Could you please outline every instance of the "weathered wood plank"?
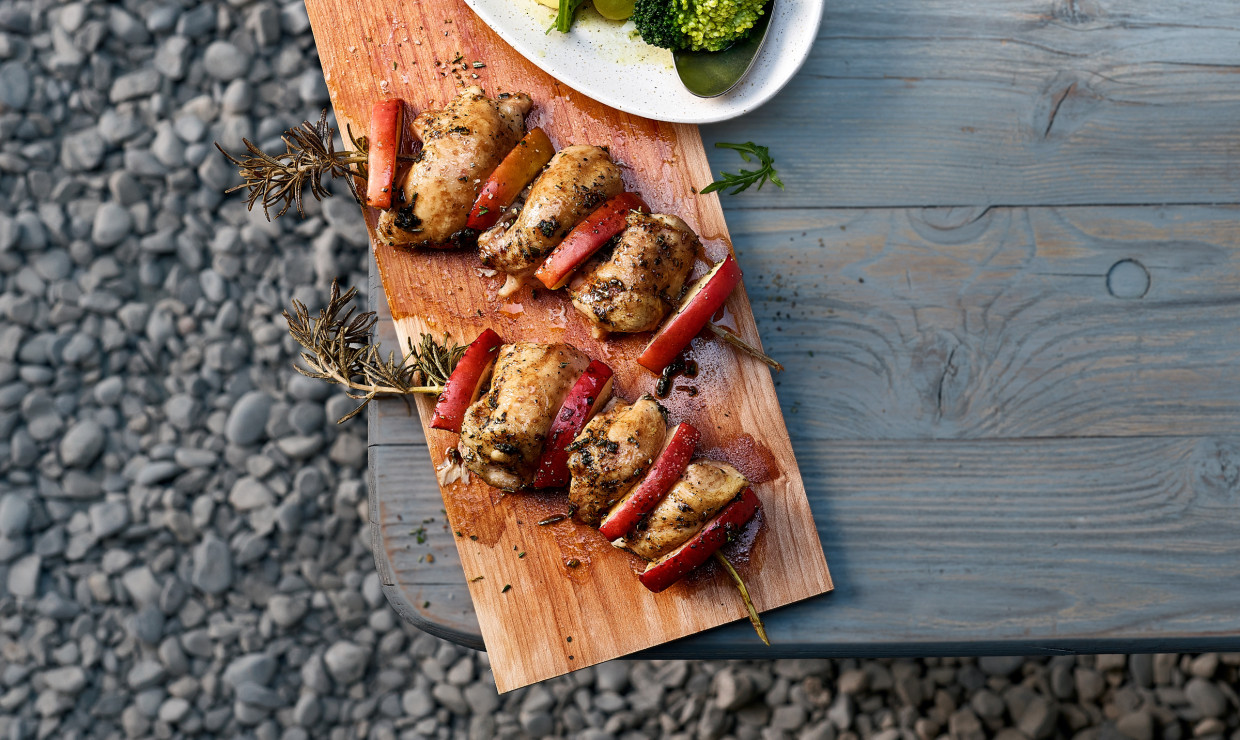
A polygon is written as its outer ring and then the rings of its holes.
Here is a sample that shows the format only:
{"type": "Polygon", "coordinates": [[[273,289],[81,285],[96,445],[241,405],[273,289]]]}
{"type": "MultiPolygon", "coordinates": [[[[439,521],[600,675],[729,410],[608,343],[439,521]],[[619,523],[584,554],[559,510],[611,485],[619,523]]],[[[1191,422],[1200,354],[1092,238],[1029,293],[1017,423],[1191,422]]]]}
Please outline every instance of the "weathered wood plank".
{"type": "MultiPolygon", "coordinates": [[[[838,581],[835,593],[770,613],[766,619],[775,649],[762,649],[745,625],[732,625],[655,650],[651,655],[739,657],[757,655],[801,655],[1023,653],[1065,650],[1157,650],[1180,645],[1240,650],[1240,590],[1219,587],[1240,575],[1240,478],[1240,436],[1214,437],[981,441],[800,441],[797,446],[820,534],[838,581]]],[[[376,483],[408,487],[406,515],[438,495],[422,469],[421,448],[372,447],[381,474],[376,483]]],[[[469,635],[450,605],[468,596],[464,582],[438,559],[398,573],[398,578],[436,595],[424,613],[469,635]]],[[[427,551],[451,551],[450,535],[428,526],[427,551]]],[[[408,522],[391,520],[392,508],[381,525],[399,547],[408,522]]]]}
{"type": "Polygon", "coordinates": [[[711,150],[714,141],[753,141],[770,146],[788,189],[748,193],[727,203],[737,207],[1016,205],[1237,202],[1240,198],[1240,174],[1235,122],[1240,119],[1240,5],[1231,0],[1167,3],[1160,0],[938,0],[830,0],[810,59],[795,79],[774,101],[746,117],[702,128],[715,172],[739,166],[735,153],[711,150]]]}
{"type": "MultiPolygon", "coordinates": [[[[1240,251],[1240,209],[1228,207],[1098,208],[1031,209],[734,211],[734,242],[751,291],[756,317],[769,350],[789,367],[776,381],[793,439],[1011,438],[1067,436],[1235,434],[1240,411],[1240,251]]],[[[380,407],[372,442],[417,441],[402,403],[380,407]]]]}

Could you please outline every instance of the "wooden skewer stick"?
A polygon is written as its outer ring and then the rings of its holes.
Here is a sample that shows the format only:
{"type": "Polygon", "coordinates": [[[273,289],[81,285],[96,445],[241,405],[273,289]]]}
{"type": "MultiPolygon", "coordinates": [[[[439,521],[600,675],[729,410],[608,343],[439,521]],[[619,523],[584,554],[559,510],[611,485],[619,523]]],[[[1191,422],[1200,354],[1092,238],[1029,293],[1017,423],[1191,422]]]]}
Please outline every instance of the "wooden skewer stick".
{"type": "Polygon", "coordinates": [[[746,342],[734,333],[713,323],[706,324],[712,332],[723,341],[737,349],[762,361],[775,370],[781,372],[785,369],[783,365],[777,361],[746,342]]]}

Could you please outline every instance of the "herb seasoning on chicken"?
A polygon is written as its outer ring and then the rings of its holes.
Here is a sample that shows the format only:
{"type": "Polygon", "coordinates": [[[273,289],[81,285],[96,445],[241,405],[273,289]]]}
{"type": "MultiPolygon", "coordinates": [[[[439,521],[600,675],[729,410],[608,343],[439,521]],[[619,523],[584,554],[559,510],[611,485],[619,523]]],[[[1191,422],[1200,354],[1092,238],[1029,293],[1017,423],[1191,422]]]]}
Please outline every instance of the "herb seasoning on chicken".
{"type": "Polygon", "coordinates": [[[524,116],[533,104],[525,93],[510,94],[497,101],[486,97],[480,87],[470,87],[440,110],[424,110],[412,123],[415,132],[422,142],[422,151],[407,173],[391,210],[381,213],[377,232],[390,243],[416,247],[458,246],[466,237],[465,227],[469,212],[485,180],[525,133],[524,116]]]}
{"type": "Polygon", "coordinates": [[[698,237],[684,221],[673,215],[647,215],[631,211],[626,218],[626,225],[609,257],[590,270],[582,283],[571,289],[573,304],[601,330],[630,333],[654,330],[680,298],[700,247],[698,237]]]}
{"type": "Polygon", "coordinates": [[[712,517],[738,496],[747,485],[746,479],[733,467],[725,463],[702,460],[690,464],[662,501],[651,511],[646,520],[625,542],[625,547],[640,556],[655,561],[692,537],[712,517]]]}
{"type": "Polygon", "coordinates": [[[570,345],[558,344],[515,343],[502,346],[496,363],[490,389],[468,408],[461,430],[465,466],[495,488],[517,490],[530,483],[554,417],[574,383],[589,364],[589,357],[570,345]]]}
{"type": "Polygon", "coordinates": [[[572,479],[569,492],[569,498],[580,521],[596,526],[611,507],[639,482],[649,469],[662,446],[666,435],[666,410],[650,396],[644,396],[633,404],[620,403],[591,421],[573,443],[568,463],[572,479]]]}
{"type": "Polygon", "coordinates": [[[611,160],[606,148],[591,146],[569,146],[557,153],[534,183],[522,209],[511,226],[502,221],[477,239],[483,264],[507,273],[512,278],[500,293],[505,296],[518,287],[523,279],[534,271],[550,251],[563,240],[570,230],[604,200],[623,191],[620,169],[611,160]]]}

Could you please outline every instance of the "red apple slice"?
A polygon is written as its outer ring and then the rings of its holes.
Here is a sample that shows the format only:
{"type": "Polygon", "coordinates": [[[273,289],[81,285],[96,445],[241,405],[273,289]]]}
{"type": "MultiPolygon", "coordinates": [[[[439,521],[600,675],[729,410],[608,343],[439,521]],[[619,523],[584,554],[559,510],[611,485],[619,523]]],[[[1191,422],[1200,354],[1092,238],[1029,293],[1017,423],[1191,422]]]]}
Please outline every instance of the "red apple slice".
{"type": "Polygon", "coordinates": [[[562,487],[569,483],[570,477],[568,467],[569,447],[593,416],[600,411],[610,398],[614,371],[604,363],[596,360],[591,362],[569,392],[555,418],[542,451],[533,483],[534,488],[562,487]]]}
{"type": "Polygon", "coordinates": [[[555,153],[554,146],[542,128],[534,128],[509,152],[487,179],[472,208],[466,223],[466,227],[480,231],[490,228],[497,222],[505,209],[514,202],[519,193],[535,178],[555,153]]]}
{"type": "Polygon", "coordinates": [[[386,209],[391,207],[393,186],[402,133],[404,104],[400,99],[385,99],[375,103],[372,108],[368,141],[367,170],[367,204],[373,208],[386,209]]]}
{"type": "Polygon", "coordinates": [[[672,432],[667,443],[643,480],[623,499],[613,507],[599,526],[599,530],[609,541],[623,537],[635,527],[641,518],[654,508],[685,471],[701,437],[700,433],[691,423],[681,422],[672,432]]]}
{"type": "Polygon", "coordinates": [[[731,253],[694,284],[685,297],[676,313],[661,327],[638,359],[639,364],[655,373],[660,373],[690,342],[709,321],[714,313],[723,305],[742,278],[740,268],[731,253]]]}
{"type": "Polygon", "coordinates": [[[705,562],[754,516],[762,503],[748,486],[741,494],[701,530],[682,545],[648,567],[639,578],[642,584],[655,593],[662,591],[705,562]]]}
{"type": "Polygon", "coordinates": [[[569,280],[573,272],[613,237],[625,230],[627,214],[632,210],[649,211],[640,195],[630,192],[623,192],[605,202],[578,224],[552,252],[534,274],[548,289],[555,290],[564,286],[569,280]]]}
{"type": "Polygon", "coordinates": [[[490,376],[503,341],[497,333],[487,328],[470,344],[449,377],[437,400],[430,427],[459,433],[467,409],[479,396],[482,388],[490,376]]]}

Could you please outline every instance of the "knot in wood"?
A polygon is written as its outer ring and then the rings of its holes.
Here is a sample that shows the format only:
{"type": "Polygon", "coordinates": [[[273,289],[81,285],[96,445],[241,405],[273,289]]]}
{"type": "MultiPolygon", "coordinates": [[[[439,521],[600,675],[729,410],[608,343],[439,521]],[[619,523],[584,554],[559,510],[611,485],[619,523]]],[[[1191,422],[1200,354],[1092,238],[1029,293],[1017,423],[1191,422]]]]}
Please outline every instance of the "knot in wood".
{"type": "Polygon", "coordinates": [[[1225,438],[1206,438],[1198,443],[1192,453],[1192,485],[1195,492],[1200,495],[1227,500],[1233,502],[1240,497],[1240,440],[1225,438]]]}
{"type": "Polygon", "coordinates": [[[1150,287],[1150,275],[1146,267],[1134,259],[1124,259],[1115,263],[1109,270],[1106,277],[1106,284],[1108,292],[1114,297],[1122,299],[1140,299],[1146,295],[1150,287]]]}
{"type": "Polygon", "coordinates": [[[968,388],[972,378],[971,351],[959,338],[949,332],[939,331],[933,335],[925,336],[912,353],[911,375],[925,408],[935,421],[961,419],[967,414],[969,405],[968,388]]]}

